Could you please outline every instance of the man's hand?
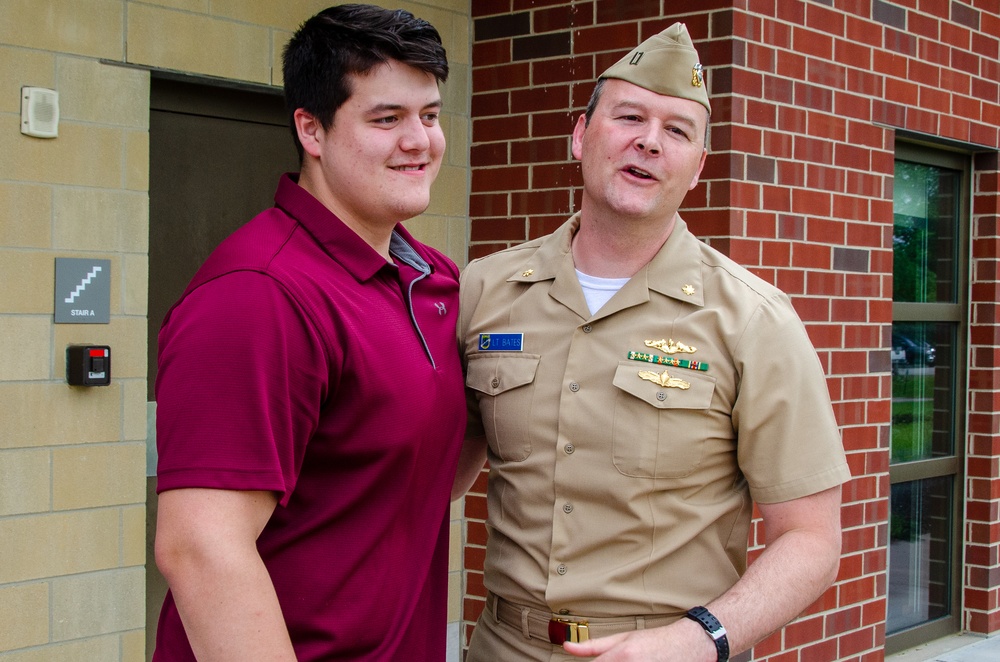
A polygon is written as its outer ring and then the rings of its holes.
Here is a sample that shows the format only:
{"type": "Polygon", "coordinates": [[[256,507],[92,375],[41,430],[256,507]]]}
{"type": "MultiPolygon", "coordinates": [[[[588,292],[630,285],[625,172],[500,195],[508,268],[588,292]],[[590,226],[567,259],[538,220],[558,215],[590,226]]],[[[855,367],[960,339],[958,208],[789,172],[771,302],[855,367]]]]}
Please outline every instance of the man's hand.
{"type": "Polygon", "coordinates": [[[462,498],[471,487],[479,475],[485,464],[487,448],[486,436],[477,437],[467,437],[464,441],[452,490],[451,497],[453,501],[462,498]]]}
{"type": "Polygon", "coordinates": [[[640,630],[594,639],[584,643],[564,643],[564,649],[572,655],[582,657],[595,657],[595,662],[715,662],[717,658],[717,651],[714,643],[701,626],[687,619],[683,619],[670,625],[646,630],[640,630]]]}

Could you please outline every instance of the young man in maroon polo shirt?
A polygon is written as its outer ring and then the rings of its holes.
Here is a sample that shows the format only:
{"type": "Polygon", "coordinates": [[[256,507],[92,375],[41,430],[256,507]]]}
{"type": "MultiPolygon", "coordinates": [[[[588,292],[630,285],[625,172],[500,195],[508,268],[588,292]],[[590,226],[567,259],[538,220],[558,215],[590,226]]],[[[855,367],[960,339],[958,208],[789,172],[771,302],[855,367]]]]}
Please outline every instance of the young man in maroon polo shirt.
{"type": "Polygon", "coordinates": [[[155,558],[170,586],[157,629],[156,661],[197,660],[398,660],[439,662],[445,658],[449,496],[465,421],[463,382],[455,339],[458,287],[456,266],[441,253],[415,241],[399,223],[424,211],[446,145],[438,117],[448,66],[437,30],[409,13],[362,5],[345,5],[326,9],[304,23],[285,48],[284,81],[293,134],[302,160],[301,173],[280,179],[273,207],[254,218],[215,250],[167,316],[159,336],[158,407],[158,521],[155,558]]]}

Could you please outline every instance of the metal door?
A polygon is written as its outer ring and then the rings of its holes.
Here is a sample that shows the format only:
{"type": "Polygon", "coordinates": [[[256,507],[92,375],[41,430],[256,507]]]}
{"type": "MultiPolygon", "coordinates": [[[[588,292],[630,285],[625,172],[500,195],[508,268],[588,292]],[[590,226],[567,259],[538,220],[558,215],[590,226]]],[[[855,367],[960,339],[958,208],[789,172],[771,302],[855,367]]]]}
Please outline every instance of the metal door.
{"type": "Polygon", "coordinates": [[[280,94],[271,89],[251,90],[216,86],[201,82],[154,76],[151,85],[149,196],[148,383],[146,593],[147,608],[146,649],[149,660],[155,643],[156,624],[166,585],[154,563],[153,548],[156,518],[155,471],[155,404],[152,393],[156,374],[157,334],[167,310],[176,301],[200,265],[220,241],[259,212],[273,205],[273,196],[280,174],[298,170],[298,161],[280,94]]]}

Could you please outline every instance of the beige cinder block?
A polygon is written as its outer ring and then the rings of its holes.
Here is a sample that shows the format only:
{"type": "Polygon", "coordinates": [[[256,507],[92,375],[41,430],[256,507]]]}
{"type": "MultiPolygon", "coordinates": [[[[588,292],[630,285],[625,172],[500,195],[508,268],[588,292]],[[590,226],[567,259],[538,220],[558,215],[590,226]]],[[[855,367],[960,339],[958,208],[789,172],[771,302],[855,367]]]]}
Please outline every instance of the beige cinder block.
{"type": "Polygon", "coordinates": [[[0,584],[13,583],[113,568],[119,566],[120,532],[120,509],[108,508],[68,513],[59,513],[27,516],[0,520],[0,558],[5,559],[0,565],[0,584]]]}
{"type": "Polygon", "coordinates": [[[128,62],[243,81],[270,83],[271,45],[269,31],[265,28],[207,16],[175,11],[144,5],[130,4],[128,16],[128,62]]]}
{"type": "Polygon", "coordinates": [[[33,583],[22,585],[0,588],[0,651],[41,645],[47,643],[49,638],[48,617],[49,596],[47,583],[33,583]]]}

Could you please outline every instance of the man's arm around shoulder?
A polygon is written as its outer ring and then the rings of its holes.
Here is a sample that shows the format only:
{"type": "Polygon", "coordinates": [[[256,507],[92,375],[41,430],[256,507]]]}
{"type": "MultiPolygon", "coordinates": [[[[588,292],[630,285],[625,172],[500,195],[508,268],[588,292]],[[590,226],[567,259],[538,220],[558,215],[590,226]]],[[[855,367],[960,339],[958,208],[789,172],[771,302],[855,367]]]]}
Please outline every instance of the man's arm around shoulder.
{"type": "Polygon", "coordinates": [[[155,553],[156,561],[169,586],[193,651],[200,662],[261,660],[294,662],[296,658],[271,579],[257,551],[256,540],[274,511],[278,498],[271,492],[235,491],[212,489],[176,489],[159,494],[155,553]]]}
{"type": "Polygon", "coordinates": [[[485,465],[487,445],[485,436],[465,437],[459,460],[458,467],[451,495],[453,501],[463,497],[472,486],[485,465]]]}

